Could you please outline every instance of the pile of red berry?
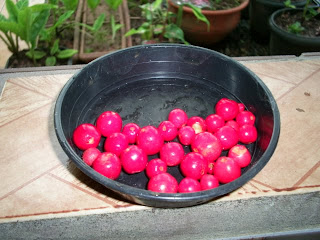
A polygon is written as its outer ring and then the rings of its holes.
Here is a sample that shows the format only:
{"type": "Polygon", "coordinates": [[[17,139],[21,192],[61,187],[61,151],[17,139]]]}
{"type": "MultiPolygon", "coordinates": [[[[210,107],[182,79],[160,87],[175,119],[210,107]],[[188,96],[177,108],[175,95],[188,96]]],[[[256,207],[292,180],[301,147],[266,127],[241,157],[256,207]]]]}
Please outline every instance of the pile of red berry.
{"type": "Polygon", "coordinates": [[[243,104],[227,98],[221,98],[215,106],[215,113],[203,118],[196,116],[188,118],[187,113],[181,109],[173,109],[168,116],[168,120],[161,122],[157,128],[151,125],[140,128],[136,123],[129,123],[122,127],[122,118],[118,113],[110,111],[103,112],[98,118],[95,125],[87,123],[81,124],[73,132],[73,142],[79,149],[84,151],[82,157],[84,162],[101,174],[111,179],[118,179],[122,170],[129,174],[134,174],[144,171],[149,179],[147,188],[152,191],[166,193],[180,193],[193,192],[215,188],[222,184],[228,183],[240,177],[241,169],[249,165],[251,161],[251,155],[246,145],[256,141],[257,137],[257,131],[255,125],[255,117],[253,113],[246,110],[243,104]],[[179,166],[181,172],[184,177],[179,183],[172,175],[167,172],[168,167],[179,166]],[[105,151],[101,152],[98,148],[102,136],[106,137],[103,147],[105,151]],[[191,152],[185,154],[183,145],[190,145],[191,152]],[[156,155],[160,157],[148,161],[148,155],[156,155]],[[227,151],[226,156],[222,156],[222,151],[227,151]]]}

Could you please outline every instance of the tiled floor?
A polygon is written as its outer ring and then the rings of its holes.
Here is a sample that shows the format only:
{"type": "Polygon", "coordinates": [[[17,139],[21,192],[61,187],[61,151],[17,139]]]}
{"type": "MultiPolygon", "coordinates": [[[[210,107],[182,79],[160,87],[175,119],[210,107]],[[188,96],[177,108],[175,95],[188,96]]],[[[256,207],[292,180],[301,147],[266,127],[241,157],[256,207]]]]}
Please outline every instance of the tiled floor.
{"type": "MultiPolygon", "coordinates": [[[[53,120],[53,113],[55,100],[60,90],[71,75],[58,73],[50,75],[17,77],[7,79],[0,101],[0,146],[6,146],[0,148],[0,174],[1,178],[0,199],[0,222],[90,214],[143,209],[147,207],[130,204],[125,201],[118,200],[114,195],[90,179],[77,169],[64,153],[58,142],[54,131],[53,120]]],[[[320,190],[320,152],[319,147],[320,137],[319,133],[320,127],[320,87],[319,83],[320,75],[320,57],[308,60],[290,59],[286,61],[274,60],[242,63],[255,72],[268,86],[276,98],[281,114],[281,135],[276,151],[267,165],[253,180],[234,192],[218,200],[223,201],[256,197],[302,193],[320,190]]]]}

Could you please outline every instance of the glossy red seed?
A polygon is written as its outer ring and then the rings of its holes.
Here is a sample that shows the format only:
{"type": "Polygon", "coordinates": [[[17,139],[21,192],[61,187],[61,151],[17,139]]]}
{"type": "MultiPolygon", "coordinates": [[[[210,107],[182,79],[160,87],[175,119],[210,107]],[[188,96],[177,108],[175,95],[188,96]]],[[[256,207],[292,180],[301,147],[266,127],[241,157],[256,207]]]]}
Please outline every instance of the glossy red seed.
{"type": "Polygon", "coordinates": [[[98,146],[101,138],[101,135],[97,128],[93,125],[88,123],[85,123],[80,125],[74,130],[73,134],[73,138],[72,138],[75,145],[81,150],[85,150],[89,148],[96,147],[98,146]]]}
{"type": "Polygon", "coordinates": [[[104,176],[111,179],[116,179],[120,176],[121,170],[121,164],[119,159],[115,154],[107,152],[104,152],[99,155],[99,156],[93,163],[93,169],[104,176]]]}
{"type": "Polygon", "coordinates": [[[179,141],[184,145],[190,145],[195,135],[195,132],[193,128],[189,126],[184,126],[179,129],[178,136],[179,141]]]}
{"type": "Polygon", "coordinates": [[[106,137],[110,136],[113,133],[117,132],[121,132],[122,126],[122,120],[121,116],[117,113],[112,111],[105,111],[107,112],[103,112],[98,118],[96,122],[96,124],[97,128],[102,135],[106,137]]]}
{"type": "Polygon", "coordinates": [[[215,161],[214,171],[214,175],[219,181],[220,182],[225,184],[230,182],[233,181],[241,176],[241,169],[237,162],[234,160],[232,158],[223,156],[223,157],[218,158],[216,162],[215,161]]]}
{"type": "Polygon", "coordinates": [[[178,192],[181,193],[188,193],[201,191],[201,187],[200,182],[192,178],[188,177],[185,178],[183,178],[179,184],[178,188],[178,192]]]}
{"type": "Polygon", "coordinates": [[[161,193],[177,193],[178,189],[178,183],[176,179],[171,175],[168,173],[161,173],[151,178],[148,183],[147,188],[148,190],[161,193]]]}

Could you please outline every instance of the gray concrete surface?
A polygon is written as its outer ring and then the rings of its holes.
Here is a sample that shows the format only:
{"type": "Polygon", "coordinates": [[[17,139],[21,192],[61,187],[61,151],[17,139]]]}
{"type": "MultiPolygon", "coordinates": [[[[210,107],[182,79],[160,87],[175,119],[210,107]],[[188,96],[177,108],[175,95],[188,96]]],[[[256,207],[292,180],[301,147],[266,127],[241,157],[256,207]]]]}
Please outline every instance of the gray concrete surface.
{"type": "Polygon", "coordinates": [[[320,239],[320,192],[312,193],[258,198],[254,198],[245,200],[213,202],[193,207],[177,209],[153,209],[98,215],[91,215],[79,217],[62,218],[0,224],[0,239],[142,239],[171,239],[176,240],[181,239],[185,240],[192,239],[320,239]]]}

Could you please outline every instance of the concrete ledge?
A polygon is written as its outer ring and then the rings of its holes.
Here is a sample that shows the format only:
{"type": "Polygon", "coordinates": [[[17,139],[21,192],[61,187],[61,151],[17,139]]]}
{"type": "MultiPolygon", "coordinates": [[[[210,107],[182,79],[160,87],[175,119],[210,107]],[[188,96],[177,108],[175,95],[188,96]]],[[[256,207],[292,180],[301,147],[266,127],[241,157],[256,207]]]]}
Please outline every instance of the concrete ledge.
{"type": "Polygon", "coordinates": [[[258,239],[269,237],[269,239],[301,239],[310,236],[306,239],[320,239],[320,192],[314,192],[303,194],[255,198],[233,201],[217,201],[206,204],[188,208],[174,209],[154,209],[98,215],[90,215],[79,217],[63,218],[0,224],[0,239],[17,239],[27,235],[29,239],[47,238],[54,239],[158,239],[242,239],[258,239]]]}

